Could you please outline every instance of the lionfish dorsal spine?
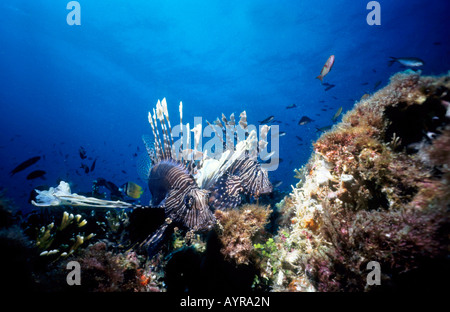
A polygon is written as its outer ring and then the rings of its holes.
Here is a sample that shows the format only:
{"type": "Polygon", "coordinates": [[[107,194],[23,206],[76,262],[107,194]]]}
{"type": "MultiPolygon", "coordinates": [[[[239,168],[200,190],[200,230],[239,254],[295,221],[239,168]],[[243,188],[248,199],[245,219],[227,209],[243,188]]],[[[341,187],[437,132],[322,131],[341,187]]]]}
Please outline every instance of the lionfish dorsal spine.
{"type": "MultiPolygon", "coordinates": [[[[154,138],[154,154],[156,159],[159,159],[160,157],[160,149],[161,149],[158,138],[155,128],[156,128],[153,122],[152,115],[150,111],[148,114],[148,120],[151,127],[154,138]]],[[[152,157],[151,153],[149,151],[149,156],[152,157]]],[[[144,138],[144,142],[146,145],[147,147],[147,144],[144,138]]],[[[148,147],[147,150],[148,152],[148,147]]]]}
{"type": "Polygon", "coordinates": [[[246,130],[247,128],[247,118],[246,111],[243,111],[242,113],[241,111],[239,124],[242,128],[242,129],[246,130]]]}
{"type": "Polygon", "coordinates": [[[259,151],[260,151],[264,150],[267,146],[268,145],[267,138],[268,131],[270,130],[270,126],[266,125],[263,125],[261,128],[260,135],[260,139],[258,143],[258,145],[259,151]]]}
{"type": "Polygon", "coordinates": [[[172,130],[167,107],[167,103],[165,98],[164,97],[161,105],[162,105],[164,115],[167,123],[169,136],[170,140],[170,145],[173,146],[173,138],[171,134],[172,134],[172,130]]]}
{"type": "Polygon", "coordinates": [[[164,98],[161,102],[159,99],[154,109],[153,107],[153,115],[150,111],[148,114],[148,119],[151,126],[154,138],[155,152],[154,150],[155,157],[155,161],[166,159],[173,159],[174,157],[172,149],[173,145],[172,128],[170,122],[166,99],[164,98]],[[158,125],[158,120],[161,128],[161,135],[160,133],[158,125]]]}
{"type": "Polygon", "coordinates": [[[162,143],[160,137],[157,120],[156,119],[156,112],[154,108],[153,111],[153,115],[150,116],[154,119],[153,120],[154,128],[155,144],[157,144],[159,148],[158,147],[157,154],[157,158],[160,159],[164,158],[164,148],[162,143]]]}
{"type": "Polygon", "coordinates": [[[156,111],[157,117],[161,126],[162,133],[163,133],[164,151],[164,155],[165,159],[172,158],[172,139],[171,132],[168,132],[168,124],[166,123],[166,119],[168,119],[168,115],[166,99],[165,98],[161,101],[158,101],[157,105],[156,106],[156,111]]]}

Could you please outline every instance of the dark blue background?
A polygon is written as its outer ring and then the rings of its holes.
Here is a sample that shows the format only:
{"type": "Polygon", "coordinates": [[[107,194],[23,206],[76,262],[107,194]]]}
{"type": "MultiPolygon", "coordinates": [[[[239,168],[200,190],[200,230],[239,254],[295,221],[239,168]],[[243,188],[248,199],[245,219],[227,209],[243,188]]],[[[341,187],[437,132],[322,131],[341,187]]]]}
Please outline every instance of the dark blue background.
{"type": "MultiPolygon", "coordinates": [[[[331,118],[340,106],[347,112],[364,93],[373,92],[375,83],[381,81],[380,88],[387,84],[390,75],[402,69],[398,64],[387,67],[389,56],[410,56],[422,58],[426,63],[422,70],[424,75],[439,75],[447,72],[450,64],[449,13],[450,2],[439,0],[381,1],[381,26],[369,26],[366,22],[368,1],[326,1],[322,0],[288,1],[188,1],[184,0],[136,1],[81,1],[81,26],[69,26],[66,22],[68,1],[49,1],[13,0],[0,3],[0,114],[1,142],[0,185],[17,204],[25,208],[30,191],[39,184],[55,186],[59,177],[71,183],[74,192],[90,191],[94,178],[103,177],[118,184],[131,180],[142,184],[136,171],[137,147],[144,152],[141,134],[151,134],[146,115],[159,99],[167,98],[172,124],[178,123],[178,102],[184,101],[184,121],[192,124],[194,115],[212,121],[223,112],[227,115],[245,110],[252,124],[273,114],[287,135],[280,138],[280,153],[283,160],[278,170],[270,173],[271,180],[283,180],[282,189],[289,190],[294,182],[293,169],[304,165],[311,153],[311,144],[319,135],[314,128],[331,124],[331,118]],[[330,54],[337,56],[334,67],[324,81],[337,86],[327,92],[316,78],[330,54]],[[7,174],[20,162],[37,155],[46,156],[32,167],[11,177],[7,174]],[[89,166],[98,157],[95,171],[86,175],[80,168],[81,160],[77,151],[83,145],[91,159],[85,163],[89,166]],[[47,171],[46,180],[26,180],[26,175],[37,168],[47,171]],[[303,127],[296,125],[303,114],[316,121],[303,127]],[[284,107],[294,103],[298,108],[288,110],[284,107]],[[301,147],[296,136],[302,137],[304,143],[301,147]]],[[[143,201],[148,201],[148,188],[143,201]]]]}

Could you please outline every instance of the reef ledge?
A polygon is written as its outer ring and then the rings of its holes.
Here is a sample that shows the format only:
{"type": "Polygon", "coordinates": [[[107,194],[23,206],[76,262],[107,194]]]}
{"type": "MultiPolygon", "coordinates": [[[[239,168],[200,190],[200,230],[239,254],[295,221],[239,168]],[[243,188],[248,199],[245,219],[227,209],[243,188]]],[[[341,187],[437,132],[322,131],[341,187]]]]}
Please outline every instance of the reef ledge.
{"type": "Polygon", "coordinates": [[[273,291],[326,291],[439,290],[448,274],[450,183],[450,73],[438,77],[421,76],[420,72],[406,71],[391,76],[389,84],[369,97],[364,98],[343,116],[343,120],[313,143],[314,150],[307,164],[295,172],[300,181],[277,206],[280,216],[280,228],[273,240],[276,246],[274,252],[261,261],[261,269],[273,291]],[[374,261],[379,265],[379,280],[375,284],[370,282],[370,263],[374,261]]]}

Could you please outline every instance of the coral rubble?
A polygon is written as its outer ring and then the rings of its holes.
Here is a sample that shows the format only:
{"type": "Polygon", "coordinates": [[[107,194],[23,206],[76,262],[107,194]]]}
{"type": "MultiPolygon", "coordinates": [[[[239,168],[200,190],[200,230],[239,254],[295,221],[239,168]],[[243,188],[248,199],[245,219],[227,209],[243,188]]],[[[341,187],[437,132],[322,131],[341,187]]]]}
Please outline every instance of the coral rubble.
{"type": "Polygon", "coordinates": [[[417,72],[403,72],[392,76],[389,85],[367,98],[363,99],[350,111],[346,113],[341,122],[325,133],[314,144],[314,151],[307,165],[295,172],[300,181],[288,196],[277,205],[282,214],[280,229],[274,240],[277,247],[269,257],[275,261],[262,262],[263,268],[275,291],[370,291],[379,289],[416,288],[438,287],[439,274],[447,272],[449,244],[450,168],[450,76],[422,77],[417,72]],[[370,286],[367,282],[367,264],[371,261],[377,261],[381,268],[381,286],[370,286]]]}

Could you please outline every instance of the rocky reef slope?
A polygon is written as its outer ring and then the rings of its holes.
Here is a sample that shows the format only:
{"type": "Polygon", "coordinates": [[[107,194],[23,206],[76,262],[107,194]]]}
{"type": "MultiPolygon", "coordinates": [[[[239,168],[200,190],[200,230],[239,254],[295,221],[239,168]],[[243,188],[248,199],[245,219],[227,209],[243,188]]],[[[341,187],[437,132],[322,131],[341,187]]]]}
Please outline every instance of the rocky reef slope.
{"type": "Polygon", "coordinates": [[[282,216],[280,230],[271,243],[275,246],[269,256],[264,256],[261,262],[263,275],[275,291],[367,291],[393,289],[438,289],[448,275],[450,184],[450,77],[446,75],[439,77],[421,77],[419,73],[409,71],[394,75],[387,86],[356,104],[353,109],[345,114],[342,121],[320,137],[314,144],[314,151],[307,165],[295,172],[300,181],[277,206],[282,216]],[[369,282],[373,260],[380,266],[380,286],[369,282]]]}

